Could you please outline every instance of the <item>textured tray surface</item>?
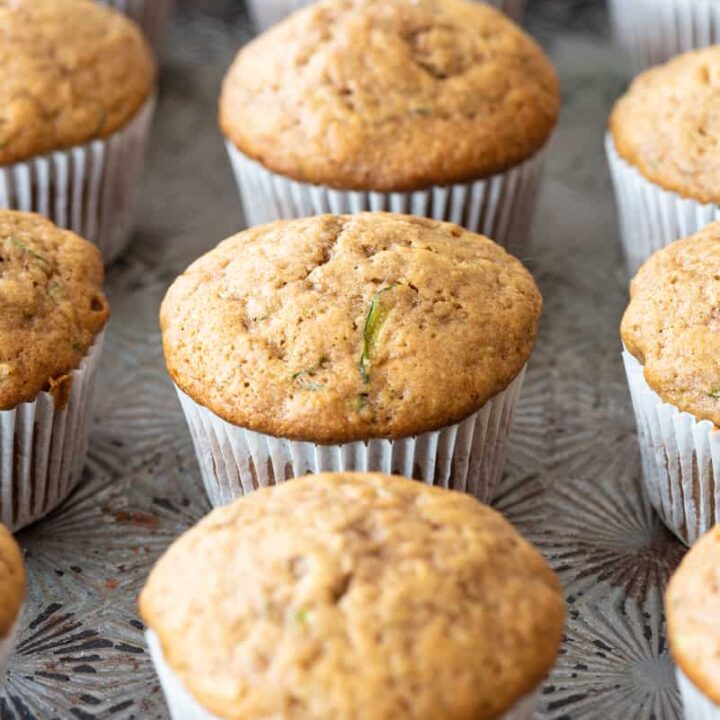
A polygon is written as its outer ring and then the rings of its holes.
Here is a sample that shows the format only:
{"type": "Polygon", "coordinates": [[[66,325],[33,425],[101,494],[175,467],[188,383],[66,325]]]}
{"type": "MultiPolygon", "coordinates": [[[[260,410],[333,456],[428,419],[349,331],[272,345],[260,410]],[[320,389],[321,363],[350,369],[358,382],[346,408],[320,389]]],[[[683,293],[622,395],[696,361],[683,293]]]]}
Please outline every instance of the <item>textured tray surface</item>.
{"type": "MultiPolygon", "coordinates": [[[[615,215],[603,152],[604,124],[611,102],[622,91],[624,68],[608,44],[604,11],[599,1],[535,0],[528,23],[551,51],[563,75],[565,100],[562,123],[551,150],[530,262],[547,300],[541,340],[531,364],[498,507],[547,554],[567,585],[571,611],[566,642],[558,669],[545,687],[539,717],[546,719],[675,720],[680,718],[679,700],[666,648],[661,603],[663,585],[684,552],[654,517],[640,490],[640,466],[630,402],[623,375],[617,329],[626,294],[615,215]]],[[[184,0],[165,49],[159,119],[153,134],[138,231],[130,253],[110,270],[109,287],[113,313],[101,374],[95,424],[84,482],[59,512],[18,536],[27,554],[30,588],[25,624],[0,700],[0,718],[167,718],[145,644],[134,601],[152,563],[173,538],[208,511],[188,432],[161,357],[156,309],[167,285],[190,261],[241,226],[240,210],[223,146],[214,126],[219,80],[236,47],[249,36],[239,0],[184,0]]]]}

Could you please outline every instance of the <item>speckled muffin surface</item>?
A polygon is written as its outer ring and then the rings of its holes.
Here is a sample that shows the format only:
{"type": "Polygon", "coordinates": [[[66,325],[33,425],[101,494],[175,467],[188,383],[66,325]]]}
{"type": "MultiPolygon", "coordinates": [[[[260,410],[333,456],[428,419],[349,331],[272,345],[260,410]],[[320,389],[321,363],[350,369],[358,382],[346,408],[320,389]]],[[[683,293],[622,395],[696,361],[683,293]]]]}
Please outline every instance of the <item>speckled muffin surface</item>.
{"type": "Polygon", "coordinates": [[[59,229],[51,222],[38,215],[0,210],[0,410],[12,409],[20,403],[33,400],[42,390],[50,390],[59,406],[66,402],[72,382],[69,373],[78,367],[100,331],[105,327],[109,314],[108,302],[102,292],[104,273],[101,255],[93,245],[73,233],[59,229]]]}
{"type": "Polygon", "coordinates": [[[657,252],[645,263],[632,282],[630,303],[622,321],[621,334],[628,351],[643,365],[646,381],[662,399],[702,420],[707,418],[720,427],[720,272],[720,223],[714,223],[692,237],[680,240],[657,252]]]}
{"type": "Polygon", "coordinates": [[[503,171],[526,160],[545,144],[556,122],[559,109],[559,83],[552,65],[534,41],[500,12],[485,4],[460,0],[326,0],[299,11],[241,50],[225,79],[219,120],[225,134],[242,152],[277,173],[297,180],[344,189],[405,191],[474,180],[503,171]]]}
{"type": "Polygon", "coordinates": [[[720,524],[701,539],[691,550],[672,579],[666,594],[666,607],[669,640],[673,658],[688,679],[715,703],[720,705],[720,524]]]}
{"type": "Polygon", "coordinates": [[[314,720],[359,717],[381,720],[489,720],[498,717],[539,684],[553,666],[564,627],[564,602],[559,581],[539,554],[495,511],[463,495],[384,475],[332,474],[307,477],[261,491],[216,511],[176,542],[154,568],[140,599],[141,615],[160,641],[167,662],[198,701],[219,717],[230,719],[279,717],[314,720]]]}
{"type": "Polygon", "coordinates": [[[38,155],[108,136],[129,122],[152,92],[155,71],[152,56],[139,28],[124,16],[97,3],[86,0],[0,0],[0,165],[10,164],[38,155]]]}
{"type": "Polygon", "coordinates": [[[177,385],[197,402],[233,424],[271,435],[323,443],[347,442],[375,437],[405,437],[435,430],[466,418],[509,385],[525,365],[534,346],[542,301],[531,275],[496,243],[452,225],[410,216],[366,213],[352,216],[325,216],[273,223],[237,234],[194,263],[170,288],[161,309],[164,351],[169,372],[177,385]]]}
{"type": "Polygon", "coordinates": [[[610,127],[615,145],[621,157],[641,172],[647,179],[665,189],[702,203],[720,203],[720,167],[717,162],[717,147],[720,140],[720,46],[680,55],[668,63],[645,72],[634,81],[626,95],[617,103],[611,117],[610,127]]]}
{"type": "Polygon", "coordinates": [[[25,575],[24,564],[21,551],[12,535],[4,526],[0,524],[0,639],[6,638],[10,633],[21,611],[25,596],[25,575]]]}

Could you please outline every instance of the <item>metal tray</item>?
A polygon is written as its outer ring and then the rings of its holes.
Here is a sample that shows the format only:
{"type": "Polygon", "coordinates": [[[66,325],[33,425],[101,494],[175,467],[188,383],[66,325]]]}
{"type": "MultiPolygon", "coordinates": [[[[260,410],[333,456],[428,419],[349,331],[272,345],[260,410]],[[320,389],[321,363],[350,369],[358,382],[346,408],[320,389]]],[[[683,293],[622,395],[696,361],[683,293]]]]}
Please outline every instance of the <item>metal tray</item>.
{"type": "MultiPolygon", "coordinates": [[[[497,506],[548,556],[566,584],[570,611],[566,642],[557,669],[545,687],[539,717],[549,719],[676,720],[681,710],[666,646],[662,602],[663,585],[684,552],[659,523],[642,494],[634,424],[621,366],[617,326],[626,301],[626,279],[621,265],[616,218],[603,152],[603,133],[609,108],[625,84],[623,63],[610,48],[603,6],[596,1],[534,0],[527,23],[556,59],[564,82],[564,113],[549,159],[530,262],[547,300],[542,331],[518,414],[505,482],[497,506]]],[[[161,101],[142,196],[139,227],[130,253],[109,271],[108,283],[113,315],[102,369],[90,455],[81,487],[55,514],[20,534],[29,572],[29,594],[21,639],[0,695],[1,719],[99,718],[167,718],[163,700],[147,653],[135,602],[151,565],[171,541],[208,511],[188,432],[163,365],[157,319],[158,305],[168,284],[191,260],[243,225],[240,208],[215,119],[219,81],[234,52],[250,35],[240,0],[181,0],[163,57],[161,101]]]]}

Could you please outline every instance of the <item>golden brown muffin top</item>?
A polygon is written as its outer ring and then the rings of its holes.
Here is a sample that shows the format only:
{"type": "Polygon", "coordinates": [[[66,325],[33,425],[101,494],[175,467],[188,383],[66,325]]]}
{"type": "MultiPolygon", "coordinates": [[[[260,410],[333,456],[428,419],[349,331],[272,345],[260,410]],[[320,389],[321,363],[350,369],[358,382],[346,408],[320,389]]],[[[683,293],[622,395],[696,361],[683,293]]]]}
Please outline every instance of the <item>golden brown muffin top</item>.
{"type": "Polygon", "coordinates": [[[635,80],[627,93],[615,106],[610,124],[615,145],[620,155],[652,182],[666,189],[703,203],[720,202],[720,167],[717,162],[717,150],[720,136],[720,46],[680,55],[668,63],[646,71],[635,80]]]}
{"type": "Polygon", "coordinates": [[[688,679],[716,703],[720,706],[720,524],[701,539],[690,551],[671,580],[666,596],[666,609],[670,647],[674,659],[688,679]]]}
{"type": "Polygon", "coordinates": [[[641,268],[631,284],[631,300],[622,322],[621,335],[628,350],[643,365],[647,382],[663,400],[701,419],[708,419],[720,427],[720,223],[714,223],[692,237],[677,241],[654,254],[641,268]]]}
{"type": "Polygon", "coordinates": [[[60,229],[40,215],[0,210],[0,410],[11,409],[22,402],[31,401],[43,390],[50,390],[60,407],[65,403],[72,383],[70,372],[78,366],[109,317],[108,303],[102,292],[104,273],[102,259],[96,247],[73,233],[60,229]]]}
{"type": "Polygon", "coordinates": [[[383,720],[488,720],[497,718],[542,681],[554,664],[564,628],[564,602],[561,584],[540,555],[499,514],[466,495],[433,488],[403,478],[349,473],[310,476],[257,492],[213,513],[179,539],[156,565],[140,597],[141,616],[158,637],[167,662],[198,701],[217,716],[234,720],[276,717],[313,720],[361,717],[383,720]]]}
{"type": "Polygon", "coordinates": [[[124,16],[97,3],[86,0],[0,0],[0,166],[111,135],[128,122],[150,95],[154,80],[154,65],[151,53],[138,27],[124,16]]]}
{"type": "Polygon", "coordinates": [[[174,382],[193,399],[231,423],[271,435],[327,443],[345,442],[373,437],[407,437],[450,425],[467,417],[508,386],[524,367],[534,346],[542,301],[531,275],[496,243],[450,224],[415,217],[378,213],[349,216],[323,216],[259,226],[228,239],[189,267],[170,288],[160,311],[166,362],[174,382]]]}
{"type": "Polygon", "coordinates": [[[477,179],[502,171],[531,157],[548,139],[559,113],[559,83],[553,67],[538,45],[502,13],[482,3],[459,0],[326,0],[299,11],[241,49],[225,80],[219,117],[225,135],[243,152],[275,172],[302,181],[347,189],[404,191],[477,179]]]}
{"type": "Polygon", "coordinates": [[[25,596],[25,570],[21,551],[10,532],[4,526],[0,524],[0,639],[8,636],[20,613],[25,596]]]}

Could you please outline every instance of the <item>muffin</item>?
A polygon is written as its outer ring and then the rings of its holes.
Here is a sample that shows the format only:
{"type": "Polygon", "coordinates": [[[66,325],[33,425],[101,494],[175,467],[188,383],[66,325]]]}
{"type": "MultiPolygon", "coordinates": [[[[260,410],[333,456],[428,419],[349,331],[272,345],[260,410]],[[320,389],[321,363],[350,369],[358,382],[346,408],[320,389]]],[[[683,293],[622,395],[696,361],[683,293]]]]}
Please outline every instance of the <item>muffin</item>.
{"type": "Polygon", "coordinates": [[[250,225],[316,214],[385,211],[408,213],[456,223],[491,237],[503,245],[524,243],[533,213],[543,151],[557,121],[560,91],[555,70],[536,43],[502,13],[482,3],[449,0],[325,0],[297,12],[243,48],[225,78],[220,106],[220,120],[250,225]]]}
{"type": "Polygon", "coordinates": [[[149,629],[149,643],[174,720],[292,717],[299,720],[351,718],[435,720],[529,720],[540,685],[553,667],[563,634],[565,611],[561,584],[542,558],[499,514],[467,496],[380,474],[330,474],[307,477],[251,495],[214,512],[175,542],[156,565],[140,597],[140,612],[149,629]]]}
{"type": "Polygon", "coordinates": [[[13,537],[6,528],[0,525],[0,677],[4,674],[8,660],[15,647],[25,594],[25,576],[24,565],[21,551],[13,537]]]}
{"type": "Polygon", "coordinates": [[[621,234],[630,273],[634,273],[652,252],[679,238],[692,234],[719,218],[720,180],[716,159],[716,145],[720,140],[720,125],[713,120],[720,112],[720,46],[680,56],[665,65],[645,72],[636,79],[625,96],[617,103],[611,116],[607,147],[621,222],[621,234]]]}
{"type": "Polygon", "coordinates": [[[0,393],[0,521],[12,531],[28,525],[54,509],[71,491],[79,479],[86,454],[91,402],[105,325],[109,315],[108,303],[102,292],[103,268],[101,256],[93,245],[69,231],[63,231],[39,215],[0,210],[0,393]]]}
{"type": "Polygon", "coordinates": [[[158,52],[160,48],[175,0],[97,0],[103,4],[110,6],[132,18],[142,29],[151,46],[158,52]]]}
{"type": "Polygon", "coordinates": [[[171,286],[161,307],[161,322],[165,359],[187,417],[210,499],[217,506],[253,490],[312,472],[366,470],[398,474],[490,499],[502,472],[512,416],[536,336],[542,301],[531,275],[496,243],[455,226],[422,218],[379,213],[364,213],[353,216],[324,216],[272,223],[237,234],[192,264],[171,286]]]}
{"type": "MultiPolygon", "coordinates": [[[[278,22],[288,14],[293,11],[310,4],[314,0],[248,0],[249,10],[255,24],[260,30],[265,30],[278,22]]],[[[496,6],[511,17],[518,21],[522,18],[525,7],[525,0],[488,0],[489,4],[496,6]]]]}
{"type": "Polygon", "coordinates": [[[673,657],[678,667],[678,679],[683,700],[686,720],[718,720],[720,716],[720,525],[716,527],[702,538],[686,557],[672,579],[666,594],[666,609],[669,643],[673,657]]]}
{"type": "Polygon", "coordinates": [[[152,54],[137,26],[122,15],[99,4],[79,0],[0,0],[0,68],[4,69],[0,92],[0,208],[41,213],[60,226],[74,231],[98,245],[106,262],[115,258],[124,248],[131,232],[136,190],[144,157],[144,148],[154,108],[154,66],[152,54]]]}
{"type": "Polygon", "coordinates": [[[630,303],[622,322],[622,339],[625,347],[624,360],[637,421],[645,481],[650,499],[665,523],[684,543],[691,545],[720,520],[720,434],[716,431],[720,423],[720,337],[718,330],[720,299],[720,224],[716,223],[692,237],[678,241],[654,254],[646,263],[632,282],[630,303]]]}
{"type": "Polygon", "coordinates": [[[634,70],[638,72],[665,61],[681,53],[720,43],[720,8],[715,0],[609,0],[610,12],[614,36],[617,43],[626,53],[634,70]]]}

